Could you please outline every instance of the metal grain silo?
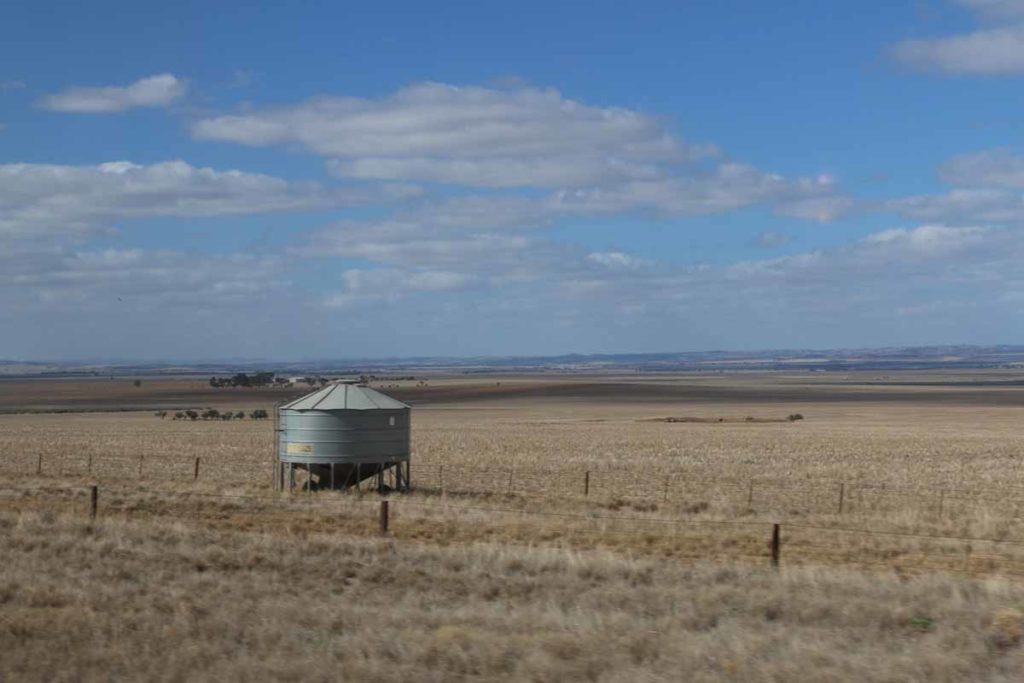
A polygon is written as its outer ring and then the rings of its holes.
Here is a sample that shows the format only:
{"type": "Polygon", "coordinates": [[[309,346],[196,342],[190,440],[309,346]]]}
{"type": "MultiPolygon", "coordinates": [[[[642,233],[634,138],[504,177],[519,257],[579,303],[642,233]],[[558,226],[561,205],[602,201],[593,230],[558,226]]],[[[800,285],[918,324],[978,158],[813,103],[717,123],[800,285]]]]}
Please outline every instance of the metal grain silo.
{"type": "Polygon", "coordinates": [[[377,489],[385,489],[387,479],[393,489],[407,490],[409,483],[410,435],[411,407],[366,386],[347,383],[334,383],[278,408],[278,451],[282,489],[287,468],[289,486],[295,487],[295,469],[307,470],[310,488],[345,488],[359,485],[364,480],[374,478],[377,489]]]}

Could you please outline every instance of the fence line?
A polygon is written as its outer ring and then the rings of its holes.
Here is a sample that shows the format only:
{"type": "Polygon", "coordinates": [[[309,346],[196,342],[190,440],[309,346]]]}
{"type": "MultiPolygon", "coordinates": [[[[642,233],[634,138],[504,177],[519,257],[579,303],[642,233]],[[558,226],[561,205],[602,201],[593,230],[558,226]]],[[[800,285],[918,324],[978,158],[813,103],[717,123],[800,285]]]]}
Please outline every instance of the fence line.
{"type": "MultiPolygon", "coordinates": [[[[837,527],[800,523],[713,519],[701,520],[678,518],[574,514],[509,508],[422,503],[401,498],[324,500],[319,496],[312,497],[294,494],[258,495],[187,492],[181,494],[154,492],[156,496],[237,500],[283,503],[307,511],[377,509],[378,533],[391,534],[400,529],[404,519],[401,511],[410,508],[440,513],[475,512],[494,515],[514,514],[534,518],[550,518],[566,521],[622,524],[626,529],[608,529],[607,525],[591,530],[563,526],[559,538],[570,539],[578,533],[636,538],[644,524],[671,531],[665,538],[699,542],[698,553],[685,555],[694,559],[756,559],[778,568],[788,557],[798,560],[810,550],[829,551],[833,555],[817,556],[817,565],[824,556],[839,565],[897,568],[890,555],[896,552],[902,561],[913,562],[907,569],[933,569],[970,573],[972,568],[988,574],[1000,575],[999,569],[1007,565],[1017,577],[1024,572],[1024,557],[1011,555],[1010,549],[1024,548],[1024,540],[920,533],[864,528],[837,527]],[[854,548],[835,537],[851,534],[879,538],[898,538],[923,542],[924,546],[913,548],[875,548],[889,560],[865,556],[863,548],[854,548]],[[701,527],[745,529],[758,535],[725,538],[726,542],[711,546],[705,545],[722,539],[719,532],[679,536],[679,529],[701,527]],[[826,540],[801,538],[800,533],[809,531],[826,536],[826,540]],[[962,545],[956,549],[926,545],[938,541],[962,545]],[[997,552],[981,553],[974,547],[979,544],[987,544],[997,552]],[[764,552],[750,553],[758,544],[758,537],[764,542],[764,552]],[[735,541],[738,537],[747,542],[747,548],[735,541]]],[[[118,503],[100,507],[103,496],[99,485],[76,487],[22,487],[2,486],[0,491],[27,493],[88,493],[87,515],[94,520],[102,510],[141,515],[161,514],[150,506],[143,511],[118,503]]],[[[446,523],[460,523],[457,519],[445,518],[446,523]]]]}
{"type": "MultiPolygon", "coordinates": [[[[643,472],[594,466],[589,468],[487,467],[413,462],[413,484],[420,489],[447,493],[598,497],[658,499],[662,502],[698,502],[697,498],[726,497],[732,505],[749,508],[777,505],[803,505],[813,510],[844,514],[866,508],[875,509],[897,501],[910,502],[901,509],[922,508],[944,514],[953,506],[994,504],[1018,506],[1017,515],[1024,514],[1024,489],[1017,487],[902,487],[861,480],[820,480],[796,483],[782,479],[689,476],[684,472],[643,472]]],[[[87,477],[101,480],[105,477],[170,480],[214,480],[221,483],[265,482],[265,471],[276,463],[264,455],[233,464],[217,458],[188,457],[147,457],[143,454],[118,456],[83,454],[79,456],[45,456],[40,453],[5,456],[0,465],[21,472],[35,471],[36,476],[87,477]]]]}

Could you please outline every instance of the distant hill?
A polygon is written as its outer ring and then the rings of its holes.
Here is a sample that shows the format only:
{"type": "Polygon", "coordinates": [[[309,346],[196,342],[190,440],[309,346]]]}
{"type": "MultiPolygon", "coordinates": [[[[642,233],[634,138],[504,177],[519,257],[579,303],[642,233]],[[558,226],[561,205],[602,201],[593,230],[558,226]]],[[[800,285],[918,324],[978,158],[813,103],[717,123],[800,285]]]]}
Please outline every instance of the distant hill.
{"type": "Polygon", "coordinates": [[[263,370],[286,375],[320,374],[341,375],[423,372],[483,373],[487,372],[530,373],[686,372],[709,371],[792,370],[814,371],[1024,367],[1024,346],[999,345],[995,346],[942,346],[823,350],[808,349],[749,351],[716,351],[618,354],[571,354],[552,356],[364,358],[360,359],[322,359],[297,362],[238,360],[196,363],[86,362],[46,362],[0,359],[0,377],[126,376],[211,376],[263,370]]]}

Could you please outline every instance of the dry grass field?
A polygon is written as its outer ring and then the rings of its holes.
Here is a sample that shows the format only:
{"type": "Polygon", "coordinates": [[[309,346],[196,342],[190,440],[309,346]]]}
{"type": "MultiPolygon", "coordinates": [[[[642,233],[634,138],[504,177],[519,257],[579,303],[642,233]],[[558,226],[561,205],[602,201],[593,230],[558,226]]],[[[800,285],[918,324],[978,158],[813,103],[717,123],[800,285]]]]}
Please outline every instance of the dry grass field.
{"type": "Polygon", "coordinates": [[[1018,680],[1024,659],[1024,524],[1023,373],[1008,371],[569,377],[440,377],[383,388],[413,406],[413,494],[392,497],[389,536],[378,536],[376,494],[324,492],[286,494],[272,490],[272,421],[179,421],[154,417],[154,409],[268,409],[293,391],[213,389],[196,380],[66,380],[0,381],[0,537],[6,552],[0,595],[0,678],[45,680],[146,679],[406,679],[624,680],[1018,680]],[[782,523],[782,568],[768,567],[771,524],[782,523]],[[98,521],[88,521],[88,485],[100,488],[98,521]]]}

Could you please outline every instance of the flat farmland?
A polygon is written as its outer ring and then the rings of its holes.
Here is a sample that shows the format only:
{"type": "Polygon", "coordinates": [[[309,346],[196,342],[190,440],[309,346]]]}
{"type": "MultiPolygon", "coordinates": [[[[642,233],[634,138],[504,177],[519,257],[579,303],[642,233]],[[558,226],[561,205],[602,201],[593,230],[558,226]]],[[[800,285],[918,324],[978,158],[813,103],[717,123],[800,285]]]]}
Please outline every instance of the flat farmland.
{"type": "MultiPolygon", "coordinates": [[[[488,469],[499,479],[512,468],[516,482],[549,472],[582,475],[590,469],[595,485],[615,488],[614,473],[622,473],[621,482],[647,477],[652,488],[666,476],[692,480],[783,481],[793,484],[828,481],[907,488],[979,489],[1024,487],[1020,424],[1024,411],[1024,389],[1016,375],[906,373],[895,379],[877,380],[874,375],[832,377],[779,375],[629,378],[435,378],[421,386],[386,383],[378,388],[413,405],[413,464],[425,478],[438,467],[449,467],[449,486],[488,469]],[[788,421],[796,413],[805,419],[788,421]]],[[[134,388],[129,380],[0,381],[0,437],[5,463],[44,456],[44,465],[65,461],[70,472],[78,461],[146,457],[151,468],[201,457],[235,472],[243,480],[265,478],[257,463],[269,463],[273,455],[273,421],[182,421],[155,418],[150,409],[272,410],[275,403],[304,393],[302,389],[212,389],[198,380],[153,380],[134,388]],[[79,410],[63,413],[9,411],[79,410]]],[[[13,477],[24,469],[7,467],[13,477]]]]}
{"type": "Polygon", "coordinates": [[[139,378],[140,386],[135,386],[136,379],[119,377],[114,379],[104,377],[87,379],[73,378],[17,379],[0,379],[0,413],[133,411],[182,409],[205,406],[215,403],[223,409],[229,406],[243,408],[268,405],[275,401],[301,395],[303,391],[271,388],[234,388],[229,390],[215,389],[209,386],[208,379],[194,378],[167,379],[163,378],[139,378]]]}
{"type": "Polygon", "coordinates": [[[0,381],[0,534],[13,559],[0,590],[4,677],[71,678],[100,650],[128,677],[171,671],[181,678],[220,678],[228,640],[241,641],[238,676],[322,677],[337,666],[371,679],[397,680],[430,670],[437,680],[478,677],[544,680],[553,671],[563,680],[665,679],[682,666],[697,680],[913,680],[919,670],[930,680],[1013,680],[1020,663],[1024,567],[1023,376],[1011,371],[574,376],[437,376],[411,382],[383,382],[377,388],[413,405],[412,494],[391,497],[391,528],[380,538],[376,492],[275,492],[272,420],[178,420],[153,416],[156,409],[265,410],[304,391],[214,389],[196,379],[32,380],[0,381]],[[151,658],[131,657],[154,632],[161,609],[174,615],[173,648],[208,653],[197,660],[151,651],[151,658]],[[57,631],[80,669],[42,663],[36,654],[53,645],[57,631]],[[225,629],[239,600],[254,601],[264,623],[225,629]],[[291,571],[321,577],[282,601],[274,583],[291,571]],[[70,609],[85,605],[87,639],[60,631],[70,609]],[[769,568],[768,541],[774,524],[782,523],[782,569],[769,568]],[[118,594],[135,625],[127,641],[115,639],[118,594]],[[259,643],[320,642],[299,655],[259,643]],[[88,521],[88,487],[99,485],[99,520],[88,521]],[[349,557],[313,572],[308,565],[326,556],[349,557]],[[818,637],[796,624],[816,624],[836,637],[818,637]],[[653,645],[615,635],[648,631],[653,645]],[[64,571],[79,577],[73,587],[58,587],[64,571]],[[602,608],[592,592],[621,596],[602,608]],[[394,604],[370,596],[386,585],[394,604]],[[54,577],[54,587],[30,582],[39,575],[54,577]],[[163,578],[158,586],[141,578],[154,571],[163,578]],[[687,643],[685,657],[668,643],[687,643]]]}

